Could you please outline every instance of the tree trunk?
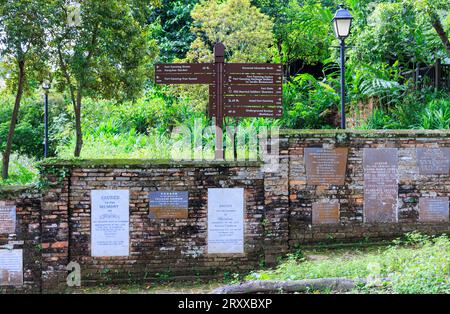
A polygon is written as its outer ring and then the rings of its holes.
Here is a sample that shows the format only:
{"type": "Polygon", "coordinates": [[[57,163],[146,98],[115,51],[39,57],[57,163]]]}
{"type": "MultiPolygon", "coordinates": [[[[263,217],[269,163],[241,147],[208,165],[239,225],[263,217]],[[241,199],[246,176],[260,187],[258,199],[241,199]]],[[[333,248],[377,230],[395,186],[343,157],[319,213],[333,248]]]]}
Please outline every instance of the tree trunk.
{"type": "Polygon", "coordinates": [[[356,288],[358,284],[364,284],[365,280],[353,280],[345,278],[321,278],[317,279],[311,279],[287,281],[265,280],[258,280],[246,282],[241,284],[225,286],[215,289],[210,293],[215,294],[244,294],[267,293],[282,293],[309,292],[319,290],[324,290],[329,289],[340,292],[349,291],[356,288]]]}
{"type": "Polygon", "coordinates": [[[5,151],[3,152],[2,171],[2,177],[5,181],[9,175],[9,167],[10,157],[12,149],[13,138],[18,116],[20,105],[21,100],[23,92],[25,76],[25,61],[23,60],[18,62],[19,71],[19,75],[17,91],[9,130],[7,140],[5,151]]]}
{"type": "Polygon", "coordinates": [[[81,116],[82,88],[82,84],[80,83],[77,90],[77,95],[75,104],[74,108],[75,118],[76,138],[76,142],[74,154],[75,157],[79,157],[81,152],[83,142],[82,138],[81,121],[81,116]]]}
{"type": "Polygon", "coordinates": [[[431,23],[433,27],[437,33],[443,44],[445,48],[448,55],[450,55],[450,42],[448,37],[436,12],[431,12],[430,15],[431,23]]]}

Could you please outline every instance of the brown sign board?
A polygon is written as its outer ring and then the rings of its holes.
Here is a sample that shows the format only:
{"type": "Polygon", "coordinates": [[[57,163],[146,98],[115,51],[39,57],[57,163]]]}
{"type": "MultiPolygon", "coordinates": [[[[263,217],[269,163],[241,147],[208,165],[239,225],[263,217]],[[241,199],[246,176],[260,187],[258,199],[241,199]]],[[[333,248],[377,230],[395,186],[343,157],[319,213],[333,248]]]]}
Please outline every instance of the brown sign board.
{"type": "Polygon", "coordinates": [[[250,63],[226,63],[224,68],[226,73],[247,73],[252,74],[256,73],[259,74],[264,73],[268,73],[276,75],[276,74],[281,75],[283,70],[281,64],[266,64],[262,63],[260,64],[254,63],[256,64],[250,63]]]}
{"type": "MultiPolygon", "coordinates": [[[[277,107],[282,106],[282,98],[279,96],[224,96],[224,107],[246,107],[250,106],[269,107],[277,107]]],[[[215,96],[210,96],[210,102],[214,104],[215,96]]]]}
{"type": "Polygon", "coordinates": [[[319,224],[335,224],[339,223],[339,216],[340,204],[337,202],[317,202],[312,204],[312,225],[319,224]]]}
{"type": "Polygon", "coordinates": [[[320,148],[305,148],[304,151],[306,171],[307,180],[306,181],[308,185],[343,185],[345,181],[346,168],[347,164],[348,148],[343,147],[339,148],[328,149],[320,148]]]}
{"type": "Polygon", "coordinates": [[[424,222],[449,222],[449,197],[420,197],[419,200],[419,221],[424,222]]]}
{"type": "Polygon", "coordinates": [[[14,234],[16,231],[16,206],[8,203],[9,202],[0,201],[0,234],[14,234]]]}
{"type": "Polygon", "coordinates": [[[235,106],[247,105],[258,106],[282,106],[282,98],[278,96],[224,96],[224,105],[235,106]]]}
{"type": "Polygon", "coordinates": [[[265,117],[278,118],[282,116],[282,80],[283,68],[281,64],[254,63],[223,63],[223,56],[215,55],[216,59],[216,63],[187,63],[159,64],[155,65],[155,80],[157,84],[208,84],[210,97],[208,108],[208,112],[210,116],[216,116],[217,92],[217,88],[220,88],[223,97],[221,114],[225,117],[265,117]],[[223,74],[222,79],[218,81],[215,73],[216,67],[221,65],[219,64],[223,64],[223,74]]]}
{"type": "MultiPolygon", "coordinates": [[[[281,64],[243,63],[225,63],[225,46],[218,41],[214,46],[214,63],[196,64],[181,63],[175,64],[159,64],[155,66],[155,83],[160,84],[210,84],[210,99],[208,107],[208,113],[211,117],[216,116],[215,123],[216,127],[223,128],[223,117],[255,117],[278,118],[282,116],[282,107],[279,100],[273,102],[269,100],[255,100],[255,98],[247,98],[243,102],[239,101],[230,108],[229,99],[225,100],[221,97],[233,95],[246,97],[263,96],[282,96],[282,80],[283,70],[281,64]]],[[[222,138],[218,136],[216,140],[215,156],[216,160],[224,160],[224,154],[222,138]]]]}
{"type": "Polygon", "coordinates": [[[282,75],[257,74],[225,74],[225,84],[242,84],[263,85],[267,85],[282,84],[282,75]]]}
{"type": "Polygon", "coordinates": [[[440,148],[417,148],[417,154],[416,158],[419,174],[425,175],[446,174],[450,174],[450,148],[446,147],[440,148]]]}
{"type": "Polygon", "coordinates": [[[386,223],[397,222],[398,183],[398,153],[396,148],[364,148],[363,155],[364,183],[364,222],[369,223],[386,223]]]}
{"type": "Polygon", "coordinates": [[[179,63],[173,64],[159,64],[155,65],[155,72],[158,74],[191,74],[195,73],[204,74],[214,74],[214,65],[206,63],[195,64],[179,63]]]}
{"type": "Polygon", "coordinates": [[[184,219],[188,218],[188,192],[184,191],[180,192],[176,191],[170,191],[168,192],[163,191],[159,192],[149,192],[149,218],[154,219],[162,219],[171,218],[184,219]]]}
{"type": "Polygon", "coordinates": [[[282,115],[282,108],[275,108],[253,107],[241,107],[233,108],[225,107],[224,111],[224,115],[230,117],[263,117],[268,118],[281,117],[282,115]]]}
{"type": "MultiPolygon", "coordinates": [[[[245,104],[236,103],[225,101],[224,110],[224,116],[233,117],[272,117],[281,117],[283,113],[283,109],[281,105],[274,104],[274,100],[276,103],[276,97],[272,97],[272,99],[264,99],[260,102],[256,102],[259,100],[255,97],[252,97],[251,101],[245,104]]],[[[214,97],[210,97],[208,111],[211,116],[215,116],[215,106],[214,97]]],[[[227,95],[226,97],[223,99],[227,99],[227,95]]]]}
{"type": "MultiPolygon", "coordinates": [[[[276,85],[224,85],[224,94],[239,95],[282,95],[282,84],[276,85]]],[[[212,91],[215,95],[215,90],[213,87],[212,91]]]]}
{"type": "Polygon", "coordinates": [[[213,74],[206,74],[200,73],[202,74],[195,73],[181,74],[177,74],[169,73],[171,74],[163,73],[158,73],[155,75],[156,79],[156,83],[161,84],[213,84],[215,77],[213,74]]]}

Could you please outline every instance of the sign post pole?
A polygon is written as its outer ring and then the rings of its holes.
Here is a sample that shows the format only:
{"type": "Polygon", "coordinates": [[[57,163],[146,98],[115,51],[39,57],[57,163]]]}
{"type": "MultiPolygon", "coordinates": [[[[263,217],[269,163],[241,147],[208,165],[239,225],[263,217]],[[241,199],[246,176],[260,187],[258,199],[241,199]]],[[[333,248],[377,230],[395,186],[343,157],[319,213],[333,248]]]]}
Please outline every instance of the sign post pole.
{"type": "MultiPolygon", "coordinates": [[[[215,160],[225,160],[225,153],[223,139],[223,131],[224,117],[253,117],[276,118],[282,117],[282,64],[250,63],[225,63],[225,46],[219,42],[214,45],[214,63],[197,63],[155,64],[155,84],[209,84],[209,94],[208,112],[209,116],[215,119],[216,136],[215,145],[215,160]]],[[[236,133],[233,139],[235,148],[233,155],[236,160],[236,133]]]]}
{"type": "Polygon", "coordinates": [[[224,160],[223,139],[223,98],[224,62],[224,58],[225,46],[221,43],[216,43],[214,47],[215,63],[215,73],[216,77],[215,79],[216,95],[215,100],[216,104],[216,118],[215,116],[216,134],[215,160],[224,160]]]}

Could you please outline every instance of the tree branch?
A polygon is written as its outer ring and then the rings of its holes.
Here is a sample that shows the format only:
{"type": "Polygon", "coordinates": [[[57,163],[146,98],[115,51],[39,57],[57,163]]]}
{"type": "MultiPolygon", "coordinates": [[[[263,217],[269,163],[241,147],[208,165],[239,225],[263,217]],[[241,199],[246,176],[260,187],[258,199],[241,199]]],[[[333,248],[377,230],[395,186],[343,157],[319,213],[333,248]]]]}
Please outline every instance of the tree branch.
{"type": "Polygon", "coordinates": [[[444,46],[448,55],[450,55],[450,42],[448,37],[445,31],[437,13],[435,12],[430,12],[429,14],[431,22],[432,25],[435,30],[436,31],[444,46]]]}

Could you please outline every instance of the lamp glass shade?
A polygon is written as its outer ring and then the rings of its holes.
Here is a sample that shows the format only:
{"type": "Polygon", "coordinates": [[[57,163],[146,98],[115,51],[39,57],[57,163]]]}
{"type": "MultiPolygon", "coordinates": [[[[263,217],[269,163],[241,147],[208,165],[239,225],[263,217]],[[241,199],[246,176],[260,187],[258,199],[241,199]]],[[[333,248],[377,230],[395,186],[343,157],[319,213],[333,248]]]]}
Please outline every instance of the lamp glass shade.
{"type": "Polygon", "coordinates": [[[51,87],[50,84],[49,80],[44,80],[42,84],[42,88],[45,90],[51,89],[49,88],[51,87]]]}
{"type": "Polygon", "coordinates": [[[334,19],[334,28],[335,36],[338,38],[345,38],[349,36],[351,24],[351,19],[344,19],[340,18],[338,19],[334,19]]]}

